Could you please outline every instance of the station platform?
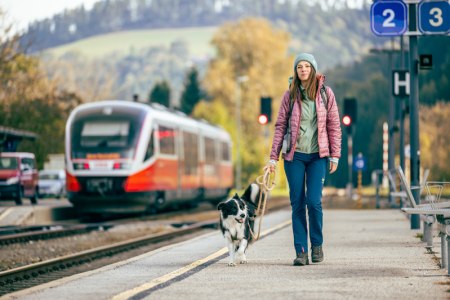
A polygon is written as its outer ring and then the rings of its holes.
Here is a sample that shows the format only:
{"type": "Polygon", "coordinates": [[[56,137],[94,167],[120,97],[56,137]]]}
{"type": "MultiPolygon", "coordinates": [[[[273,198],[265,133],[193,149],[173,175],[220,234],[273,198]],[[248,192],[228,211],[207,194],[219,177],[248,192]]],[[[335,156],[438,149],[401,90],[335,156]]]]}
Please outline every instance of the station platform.
{"type": "MultiPolygon", "coordinates": [[[[436,254],[427,254],[423,244],[416,235],[421,231],[409,229],[409,220],[398,210],[324,210],[324,251],[325,259],[322,263],[299,267],[291,265],[295,255],[290,219],[291,211],[287,209],[266,215],[263,221],[262,238],[250,246],[247,252],[248,264],[229,267],[226,244],[219,230],[201,236],[178,244],[168,246],[131,259],[95,270],[54,281],[37,287],[6,295],[2,298],[10,299],[190,299],[321,299],[448,299],[450,295],[448,291],[450,283],[446,270],[439,268],[436,254]]],[[[437,243],[434,250],[440,250],[437,243]]]]}

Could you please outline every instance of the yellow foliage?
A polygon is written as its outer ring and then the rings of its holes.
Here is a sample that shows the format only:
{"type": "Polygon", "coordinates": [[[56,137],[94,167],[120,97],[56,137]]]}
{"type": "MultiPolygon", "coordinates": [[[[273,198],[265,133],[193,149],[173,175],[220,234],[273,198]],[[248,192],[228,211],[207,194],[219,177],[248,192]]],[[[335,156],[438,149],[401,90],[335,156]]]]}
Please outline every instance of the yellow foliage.
{"type": "Polygon", "coordinates": [[[273,132],[273,125],[276,119],[282,96],[288,85],[288,78],[292,72],[292,58],[288,54],[288,49],[290,38],[287,32],[276,29],[266,20],[255,18],[248,18],[235,23],[227,23],[219,29],[213,38],[212,43],[216,48],[217,57],[210,62],[203,84],[212,100],[211,104],[201,103],[193,114],[219,124],[229,131],[233,139],[235,145],[237,145],[236,119],[237,115],[236,105],[238,92],[240,88],[241,132],[240,148],[232,151],[240,151],[242,160],[243,185],[255,179],[269,159],[269,146],[273,132]],[[263,95],[272,97],[272,122],[269,126],[269,135],[264,136],[264,129],[257,121],[260,110],[260,99],[263,95]],[[237,79],[241,76],[246,76],[247,80],[238,86],[237,79]],[[226,119],[223,114],[227,115],[226,119]]]}
{"type": "Polygon", "coordinates": [[[421,161],[421,167],[430,169],[430,178],[433,180],[450,180],[450,171],[448,168],[448,162],[450,159],[450,131],[447,129],[450,128],[450,103],[438,102],[437,104],[431,107],[421,106],[419,115],[420,121],[420,139],[421,161]]]}

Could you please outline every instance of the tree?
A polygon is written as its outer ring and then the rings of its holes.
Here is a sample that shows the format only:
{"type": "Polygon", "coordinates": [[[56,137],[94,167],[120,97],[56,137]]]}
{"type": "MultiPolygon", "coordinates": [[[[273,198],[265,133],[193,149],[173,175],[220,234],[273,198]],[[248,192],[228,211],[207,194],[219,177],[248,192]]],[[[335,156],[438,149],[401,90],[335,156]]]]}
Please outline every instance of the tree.
{"type": "Polygon", "coordinates": [[[184,90],[182,93],[180,103],[181,101],[181,110],[188,115],[190,115],[194,109],[195,105],[199,102],[202,96],[201,90],[199,85],[198,76],[198,70],[194,67],[189,70],[189,71],[185,80],[184,90]]]}
{"type": "Polygon", "coordinates": [[[168,81],[163,80],[163,81],[156,83],[151,91],[149,95],[149,102],[152,103],[158,103],[163,105],[167,107],[170,107],[170,88],[167,82],[168,81]]]}
{"type": "Polygon", "coordinates": [[[198,105],[193,116],[200,116],[212,122],[216,121],[229,131],[234,141],[237,146],[236,108],[237,77],[245,75],[249,79],[240,85],[241,134],[240,149],[233,147],[233,156],[235,159],[238,150],[242,159],[242,182],[252,181],[261,172],[261,168],[269,159],[268,139],[264,140],[263,129],[257,122],[257,118],[259,111],[259,100],[261,96],[271,96],[275,100],[273,105],[277,113],[283,93],[288,88],[288,78],[292,72],[292,59],[288,55],[289,36],[286,32],[276,29],[265,19],[250,18],[234,23],[230,23],[220,27],[211,42],[216,49],[217,57],[210,62],[202,84],[205,88],[212,102],[210,112],[207,105],[198,105]],[[229,117],[216,120],[212,112],[219,109],[226,110],[223,114],[229,117]]]}
{"type": "Polygon", "coordinates": [[[450,125],[450,103],[439,102],[430,108],[421,104],[419,117],[420,119],[420,129],[421,167],[430,169],[430,179],[438,181],[448,181],[450,178],[450,170],[447,168],[448,164],[442,162],[448,162],[450,158],[449,146],[450,144],[450,132],[448,129],[450,125]]]}
{"type": "MultiPolygon", "coordinates": [[[[70,111],[82,101],[77,95],[58,88],[56,83],[47,79],[41,69],[39,60],[35,57],[26,55],[19,45],[18,36],[8,34],[11,27],[0,27],[0,49],[0,125],[10,127],[32,131],[38,135],[38,139],[33,142],[24,142],[19,145],[18,151],[34,152],[36,156],[38,165],[41,168],[49,153],[60,153],[64,151],[64,143],[65,123],[70,111]]],[[[0,20],[2,15],[0,10],[0,20]]]]}

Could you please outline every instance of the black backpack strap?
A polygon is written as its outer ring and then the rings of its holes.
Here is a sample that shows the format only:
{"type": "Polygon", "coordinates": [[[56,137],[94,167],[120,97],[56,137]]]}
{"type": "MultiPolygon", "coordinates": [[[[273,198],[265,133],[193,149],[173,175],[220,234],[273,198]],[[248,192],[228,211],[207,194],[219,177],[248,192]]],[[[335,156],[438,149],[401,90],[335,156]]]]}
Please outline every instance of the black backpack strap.
{"type": "Polygon", "coordinates": [[[320,90],[321,96],[325,106],[326,111],[328,108],[328,99],[326,91],[326,89],[325,85],[322,85],[321,89],[320,90]]]}

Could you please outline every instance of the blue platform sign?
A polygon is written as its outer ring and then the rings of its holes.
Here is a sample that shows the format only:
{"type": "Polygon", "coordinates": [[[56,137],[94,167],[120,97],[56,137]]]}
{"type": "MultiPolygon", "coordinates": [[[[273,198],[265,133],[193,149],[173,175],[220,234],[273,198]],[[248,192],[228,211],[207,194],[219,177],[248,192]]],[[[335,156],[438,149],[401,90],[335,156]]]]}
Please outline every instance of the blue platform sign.
{"type": "Polygon", "coordinates": [[[366,161],[365,157],[360,154],[355,158],[353,165],[353,169],[356,171],[365,171],[366,169],[366,161]]]}
{"type": "Polygon", "coordinates": [[[450,32],[450,5],[449,1],[433,1],[425,0],[420,3],[418,7],[418,21],[419,29],[422,33],[433,34],[444,34],[450,32]]]}
{"type": "Polygon", "coordinates": [[[407,7],[405,3],[401,1],[395,1],[377,1],[372,4],[371,9],[371,28],[373,33],[380,36],[397,36],[401,35],[405,33],[407,29],[407,7]]]}

